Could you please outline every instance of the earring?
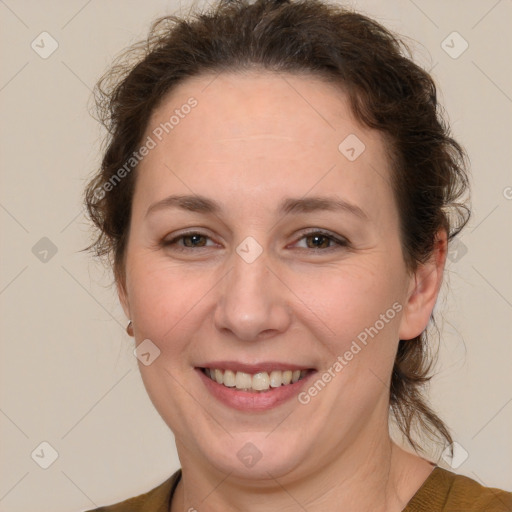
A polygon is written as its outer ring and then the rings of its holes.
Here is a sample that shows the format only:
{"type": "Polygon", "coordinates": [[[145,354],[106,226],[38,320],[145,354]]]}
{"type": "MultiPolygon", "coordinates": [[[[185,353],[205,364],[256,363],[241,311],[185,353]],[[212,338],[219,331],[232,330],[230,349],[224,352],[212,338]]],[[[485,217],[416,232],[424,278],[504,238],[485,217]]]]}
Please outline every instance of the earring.
{"type": "Polygon", "coordinates": [[[131,320],[130,320],[126,328],[126,332],[129,333],[127,334],[133,337],[134,335],[133,327],[132,322],[131,320]]]}

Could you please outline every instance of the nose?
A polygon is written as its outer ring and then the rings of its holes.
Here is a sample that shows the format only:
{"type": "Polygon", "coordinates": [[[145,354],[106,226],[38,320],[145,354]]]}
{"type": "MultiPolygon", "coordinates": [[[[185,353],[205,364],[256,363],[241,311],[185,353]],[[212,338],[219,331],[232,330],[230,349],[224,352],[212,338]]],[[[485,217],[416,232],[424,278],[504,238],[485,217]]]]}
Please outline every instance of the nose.
{"type": "Polygon", "coordinates": [[[269,267],[264,251],[255,261],[248,263],[235,252],[232,257],[233,266],[221,285],[214,317],[216,327],[225,334],[230,334],[237,339],[245,341],[254,341],[261,340],[286,331],[291,322],[291,309],[288,300],[290,298],[288,289],[269,267]]]}

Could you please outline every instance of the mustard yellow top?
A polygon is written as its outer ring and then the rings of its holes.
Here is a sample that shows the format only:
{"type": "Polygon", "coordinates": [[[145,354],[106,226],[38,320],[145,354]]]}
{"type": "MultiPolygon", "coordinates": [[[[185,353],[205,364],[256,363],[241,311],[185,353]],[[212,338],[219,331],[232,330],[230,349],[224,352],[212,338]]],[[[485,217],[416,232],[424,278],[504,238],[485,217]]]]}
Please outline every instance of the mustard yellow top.
{"type": "MultiPolygon", "coordinates": [[[[512,493],[502,490],[483,486],[473,479],[452,472],[436,466],[432,472],[405,507],[402,512],[512,512],[512,493]]],[[[181,468],[160,485],[148,492],[116,504],[102,507],[85,512],[168,512],[173,495],[181,476],[181,468]]]]}

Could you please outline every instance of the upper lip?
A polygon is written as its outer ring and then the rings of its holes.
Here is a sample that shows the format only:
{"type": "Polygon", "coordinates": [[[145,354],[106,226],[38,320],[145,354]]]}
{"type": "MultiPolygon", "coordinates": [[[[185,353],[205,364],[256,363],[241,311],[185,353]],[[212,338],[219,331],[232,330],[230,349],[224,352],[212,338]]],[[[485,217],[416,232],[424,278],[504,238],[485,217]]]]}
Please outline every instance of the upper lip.
{"type": "Polygon", "coordinates": [[[234,372],[242,372],[252,374],[263,372],[268,372],[280,370],[313,370],[313,368],[307,365],[300,365],[283,362],[270,361],[257,363],[258,364],[250,364],[234,361],[214,361],[212,362],[207,362],[196,367],[205,368],[213,369],[230,370],[234,372]]]}

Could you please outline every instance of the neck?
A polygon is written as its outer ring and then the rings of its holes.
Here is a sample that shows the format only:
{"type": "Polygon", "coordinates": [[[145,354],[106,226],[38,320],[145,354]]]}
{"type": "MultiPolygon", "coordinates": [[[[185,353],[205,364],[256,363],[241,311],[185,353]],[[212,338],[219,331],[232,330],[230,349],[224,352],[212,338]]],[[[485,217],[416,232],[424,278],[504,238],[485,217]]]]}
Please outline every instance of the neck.
{"type": "Polygon", "coordinates": [[[281,510],[285,512],[339,510],[383,512],[400,512],[432,471],[433,465],[415,455],[408,453],[393,443],[387,429],[378,436],[375,431],[362,435],[338,456],[326,463],[298,477],[295,471],[277,478],[269,478],[257,484],[207,469],[207,465],[196,460],[177,443],[182,465],[182,478],[176,490],[170,512],[191,512],[197,509],[201,512],[212,512],[221,510],[227,512],[243,510],[247,512],[266,512],[270,510],[281,510]]]}

